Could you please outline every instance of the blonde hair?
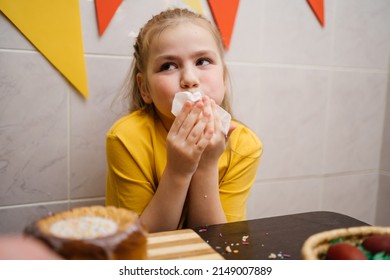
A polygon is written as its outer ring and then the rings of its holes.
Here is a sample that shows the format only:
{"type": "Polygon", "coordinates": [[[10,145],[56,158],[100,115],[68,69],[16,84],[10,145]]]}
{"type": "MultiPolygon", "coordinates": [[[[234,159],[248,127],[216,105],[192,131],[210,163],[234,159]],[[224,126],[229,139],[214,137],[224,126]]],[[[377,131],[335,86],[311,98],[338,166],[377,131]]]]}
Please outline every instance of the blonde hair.
{"type": "MultiPolygon", "coordinates": [[[[230,113],[231,113],[231,106],[229,98],[231,91],[230,79],[227,66],[224,60],[224,47],[219,32],[213,24],[208,19],[201,15],[185,9],[174,8],[164,11],[159,14],[152,17],[141,29],[136,39],[134,46],[134,56],[129,75],[123,89],[125,95],[129,97],[130,101],[129,111],[132,112],[139,109],[149,110],[153,109],[153,104],[146,104],[142,98],[140,89],[137,82],[137,74],[140,73],[146,78],[146,64],[147,66],[152,40],[155,38],[168,27],[173,26],[185,21],[200,25],[210,31],[216,42],[221,59],[223,64],[224,80],[226,87],[224,98],[220,106],[230,113]]],[[[148,86],[148,82],[146,80],[146,86],[148,86]]]]}

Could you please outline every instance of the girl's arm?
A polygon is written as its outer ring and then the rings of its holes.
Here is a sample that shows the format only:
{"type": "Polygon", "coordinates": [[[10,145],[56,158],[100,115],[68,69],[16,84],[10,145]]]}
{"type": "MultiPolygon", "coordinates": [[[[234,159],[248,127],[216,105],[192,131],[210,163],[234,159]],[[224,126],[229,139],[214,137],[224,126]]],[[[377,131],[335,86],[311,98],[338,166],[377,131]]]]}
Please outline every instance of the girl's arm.
{"type": "MultiPolygon", "coordinates": [[[[209,111],[211,116],[208,124],[214,132],[213,136],[204,152],[203,153],[197,169],[192,178],[192,179],[189,191],[189,211],[188,218],[190,227],[194,227],[204,225],[223,223],[227,221],[221,202],[219,192],[219,179],[218,162],[219,158],[225,149],[228,137],[223,134],[220,121],[216,112],[216,106],[215,102],[206,97],[204,100],[205,104],[205,112],[209,111]]],[[[229,134],[233,131],[235,127],[231,126],[229,134]]]]}
{"type": "Polygon", "coordinates": [[[222,223],[226,222],[226,217],[221,202],[219,193],[218,170],[218,162],[208,164],[204,164],[200,165],[192,178],[191,184],[189,189],[188,226],[193,227],[222,223]]]}
{"type": "Polygon", "coordinates": [[[155,194],[141,215],[141,220],[148,228],[151,232],[155,231],[172,230],[177,229],[183,209],[191,179],[197,169],[200,159],[212,136],[212,131],[208,131],[207,126],[209,121],[209,117],[206,113],[201,116],[204,104],[201,102],[193,106],[188,101],[183,107],[182,111],[175,120],[167,136],[167,164],[155,194]]]}
{"type": "Polygon", "coordinates": [[[140,216],[142,223],[145,224],[149,232],[165,231],[177,229],[186,198],[189,184],[191,179],[191,176],[179,174],[167,166],[160,180],[159,185],[153,197],[140,216]]]}

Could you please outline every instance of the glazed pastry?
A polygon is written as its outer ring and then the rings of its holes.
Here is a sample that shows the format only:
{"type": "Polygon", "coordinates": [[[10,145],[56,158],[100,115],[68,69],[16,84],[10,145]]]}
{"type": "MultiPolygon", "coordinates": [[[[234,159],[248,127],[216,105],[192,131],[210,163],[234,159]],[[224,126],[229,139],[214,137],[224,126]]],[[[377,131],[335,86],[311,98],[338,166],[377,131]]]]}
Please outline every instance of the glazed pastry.
{"type": "Polygon", "coordinates": [[[66,259],[147,259],[147,253],[146,248],[147,242],[146,237],[147,233],[141,224],[136,214],[129,210],[115,207],[92,206],[88,207],[75,208],[69,211],[60,212],[50,216],[42,218],[26,228],[25,233],[33,236],[43,241],[51,248],[60,255],[66,259]]]}

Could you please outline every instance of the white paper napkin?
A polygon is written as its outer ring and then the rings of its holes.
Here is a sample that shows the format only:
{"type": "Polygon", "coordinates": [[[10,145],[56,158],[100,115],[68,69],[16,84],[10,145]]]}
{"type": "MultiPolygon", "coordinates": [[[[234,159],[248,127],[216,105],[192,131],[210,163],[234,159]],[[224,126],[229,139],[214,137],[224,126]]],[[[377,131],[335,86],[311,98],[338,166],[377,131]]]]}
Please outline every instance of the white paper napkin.
{"type": "MultiPolygon", "coordinates": [[[[182,92],[177,92],[173,101],[172,108],[171,112],[176,116],[181,110],[185,102],[185,101],[190,100],[191,102],[195,102],[200,100],[202,98],[202,94],[199,92],[195,92],[193,93],[186,91],[182,92]]],[[[227,135],[229,128],[231,120],[231,115],[219,106],[217,104],[217,112],[219,117],[221,121],[223,131],[225,135],[227,135]]]]}

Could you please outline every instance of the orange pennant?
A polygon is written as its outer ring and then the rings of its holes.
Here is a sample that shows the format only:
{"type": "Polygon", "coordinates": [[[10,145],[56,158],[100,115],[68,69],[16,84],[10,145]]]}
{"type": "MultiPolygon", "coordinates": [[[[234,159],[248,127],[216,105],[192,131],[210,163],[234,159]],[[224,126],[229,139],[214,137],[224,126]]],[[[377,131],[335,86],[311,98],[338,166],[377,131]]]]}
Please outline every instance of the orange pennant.
{"type": "Polygon", "coordinates": [[[324,0],[307,0],[309,4],[316,16],[321,25],[324,27],[325,23],[324,10],[324,0]]]}
{"type": "Polygon", "coordinates": [[[235,20],[239,4],[239,0],[208,0],[209,5],[215,21],[221,34],[225,49],[228,50],[229,48],[235,20]]]}
{"type": "Polygon", "coordinates": [[[95,4],[97,16],[99,34],[101,37],[109,24],[116,11],[122,2],[122,0],[95,0],[95,4]]]}

